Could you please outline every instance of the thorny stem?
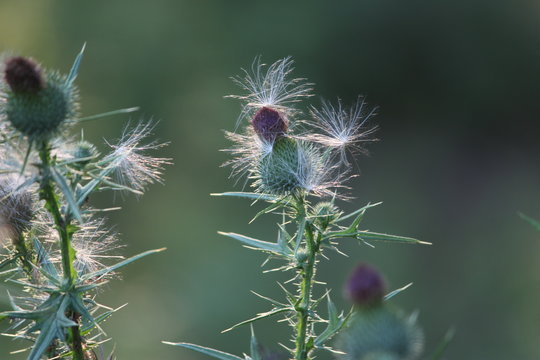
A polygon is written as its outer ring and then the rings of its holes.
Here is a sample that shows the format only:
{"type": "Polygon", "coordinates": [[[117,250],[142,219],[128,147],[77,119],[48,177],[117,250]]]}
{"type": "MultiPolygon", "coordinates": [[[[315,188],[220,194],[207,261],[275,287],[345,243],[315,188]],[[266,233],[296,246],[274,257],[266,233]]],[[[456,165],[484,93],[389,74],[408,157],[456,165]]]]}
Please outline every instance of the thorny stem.
{"type": "Polygon", "coordinates": [[[33,278],[33,267],[31,261],[31,256],[26,245],[24,236],[21,234],[19,234],[16,241],[14,241],[15,248],[18,256],[21,262],[23,270],[27,274],[29,278],[33,278]]]}
{"type": "MultiPolygon", "coordinates": [[[[303,236],[305,240],[306,259],[299,266],[299,274],[300,278],[299,289],[300,296],[295,307],[297,323],[296,322],[295,354],[295,360],[305,360],[309,359],[309,353],[313,347],[312,340],[308,339],[308,331],[310,323],[311,300],[313,279],[315,272],[315,267],[316,255],[319,250],[319,243],[313,239],[313,232],[310,224],[306,223],[303,236]]],[[[297,220],[299,224],[306,222],[306,209],[303,197],[297,200],[297,207],[298,215],[297,220]]],[[[299,227],[299,231],[303,230],[299,227]]]]}
{"type": "MultiPolygon", "coordinates": [[[[52,216],[60,238],[63,274],[69,289],[71,289],[75,283],[77,274],[73,266],[74,256],[74,252],[71,245],[71,239],[74,231],[69,219],[65,218],[61,213],[57,195],[55,192],[50,172],[51,166],[50,148],[48,143],[44,141],[41,145],[39,152],[41,163],[41,171],[40,196],[46,203],[46,207],[52,216]]],[[[79,325],[70,328],[71,336],[71,346],[73,354],[73,360],[84,360],[83,342],[80,332],[79,325]]],[[[68,314],[74,322],[78,323],[80,315],[73,311],[68,314]]]]}

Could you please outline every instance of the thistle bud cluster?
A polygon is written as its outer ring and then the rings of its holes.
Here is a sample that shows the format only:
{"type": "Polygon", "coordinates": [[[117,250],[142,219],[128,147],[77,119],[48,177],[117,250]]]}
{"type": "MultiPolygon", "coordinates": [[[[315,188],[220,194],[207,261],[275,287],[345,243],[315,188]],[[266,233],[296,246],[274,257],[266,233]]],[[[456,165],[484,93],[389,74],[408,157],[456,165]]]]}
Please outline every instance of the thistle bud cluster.
{"type": "Polygon", "coordinates": [[[381,274],[374,268],[366,264],[360,264],[353,271],[345,286],[347,298],[354,304],[354,311],[346,327],[336,336],[335,347],[344,353],[336,356],[337,359],[350,360],[412,360],[419,359],[423,350],[423,333],[416,323],[416,315],[405,316],[402,311],[384,302],[385,286],[381,274]]]}
{"type": "MultiPolygon", "coordinates": [[[[154,250],[125,259],[117,252],[120,247],[116,234],[109,229],[102,210],[90,207],[93,193],[106,190],[141,195],[151,183],[161,181],[163,166],[169,163],[168,159],[149,156],[148,152],[160,148],[164,144],[146,140],[153,130],[153,124],[142,122],[125,130],[119,141],[103,144],[109,148],[102,156],[94,144],[68,134],[72,127],[84,119],[78,116],[77,89],[74,83],[83,54],[81,50],[68,76],[44,69],[33,60],[21,56],[9,58],[4,64],[0,96],[0,182],[0,239],[3,249],[0,253],[0,273],[9,273],[12,280],[22,287],[11,298],[14,310],[0,313],[0,319],[9,319],[12,323],[10,336],[31,340],[28,359],[35,360],[46,358],[70,358],[76,360],[97,359],[95,350],[106,339],[100,323],[117,310],[98,303],[95,298],[101,286],[113,278],[117,269],[139,258],[160,251],[154,250]]],[[[124,109],[88,117],[94,119],[133,111],[133,109],[124,109]]],[[[0,358],[5,358],[4,353],[0,350],[0,358]]]]}

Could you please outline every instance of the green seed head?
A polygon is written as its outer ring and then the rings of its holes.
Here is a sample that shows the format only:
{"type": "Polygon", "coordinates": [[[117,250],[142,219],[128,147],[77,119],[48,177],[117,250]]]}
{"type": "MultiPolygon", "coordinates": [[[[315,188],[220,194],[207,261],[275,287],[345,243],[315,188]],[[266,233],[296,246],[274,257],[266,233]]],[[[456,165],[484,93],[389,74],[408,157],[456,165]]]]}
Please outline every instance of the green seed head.
{"type": "Polygon", "coordinates": [[[6,65],[5,78],[8,82],[9,88],[5,95],[6,100],[5,113],[8,121],[22,134],[33,140],[40,140],[45,139],[58,132],[60,127],[75,112],[75,90],[73,86],[67,83],[64,77],[56,73],[49,73],[43,78],[37,68],[30,68],[32,63],[28,61],[25,73],[17,67],[6,65]]]}

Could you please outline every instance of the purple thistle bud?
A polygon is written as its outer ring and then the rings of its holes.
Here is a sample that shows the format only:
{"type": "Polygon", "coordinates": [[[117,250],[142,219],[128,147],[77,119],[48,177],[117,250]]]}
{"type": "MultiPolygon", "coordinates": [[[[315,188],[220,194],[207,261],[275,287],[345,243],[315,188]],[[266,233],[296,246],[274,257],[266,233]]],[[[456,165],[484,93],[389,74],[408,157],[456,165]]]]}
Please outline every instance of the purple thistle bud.
{"type": "Polygon", "coordinates": [[[380,273],[374,268],[366,264],[359,264],[352,273],[347,282],[345,291],[348,298],[355,304],[361,306],[366,306],[368,307],[380,304],[384,298],[385,290],[385,283],[380,273]]]}
{"type": "Polygon", "coordinates": [[[13,92],[18,93],[36,93],[41,90],[46,86],[41,74],[41,71],[35,62],[25,57],[12,57],[6,61],[5,68],[5,80],[8,84],[13,92]]]}
{"type": "Polygon", "coordinates": [[[264,141],[272,143],[278,138],[286,134],[288,130],[288,120],[279,112],[266,106],[259,109],[252,119],[252,126],[259,137],[264,141]]]}

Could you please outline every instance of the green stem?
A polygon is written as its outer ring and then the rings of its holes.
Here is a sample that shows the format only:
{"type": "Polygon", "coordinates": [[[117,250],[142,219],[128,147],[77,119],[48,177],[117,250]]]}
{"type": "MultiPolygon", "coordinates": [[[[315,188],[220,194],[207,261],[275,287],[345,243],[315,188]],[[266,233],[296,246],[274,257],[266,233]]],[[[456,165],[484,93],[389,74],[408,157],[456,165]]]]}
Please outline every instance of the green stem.
{"type": "MultiPolygon", "coordinates": [[[[300,296],[295,308],[297,321],[296,326],[295,351],[295,360],[305,360],[309,359],[309,353],[313,347],[308,338],[308,330],[310,327],[310,312],[313,280],[315,272],[315,266],[316,256],[319,246],[314,242],[312,229],[310,224],[306,224],[304,232],[305,238],[305,244],[306,258],[299,269],[300,279],[299,290],[300,296]]],[[[306,209],[303,199],[298,199],[298,223],[300,224],[306,220],[306,209]]]]}
{"type": "Polygon", "coordinates": [[[17,239],[14,243],[15,249],[18,257],[21,262],[22,268],[29,278],[30,279],[34,279],[33,272],[33,268],[31,260],[31,255],[26,245],[24,236],[21,234],[17,235],[17,239]]]}
{"type": "MultiPolygon", "coordinates": [[[[40,184],[40,196],[46,203],[46,207],[52,216],[60,238],[60,244],[62,260],[63,275],[69,289],[72,289],[76,281],[77,273],[73,266],[74,257],[74,252],[71,245],[72,231],[70,221],[63,217],[61,212],[57,194],[56,195],[50,173],[51,163],[50,148],[47,142],[43,142],[39,152],[41,163],[42,180],[40,184]]],[[[70,328],[71,336],[71,347],[73,354],[73,360],[85,360],[81,333],[78,325],[70,328]]],[[[74,322],[78,323],[80,315],[75,312],[70,312],[70,317],[74,322]]]]}

